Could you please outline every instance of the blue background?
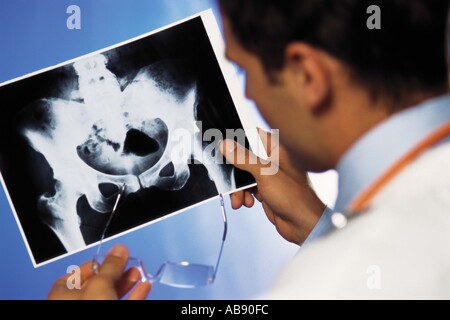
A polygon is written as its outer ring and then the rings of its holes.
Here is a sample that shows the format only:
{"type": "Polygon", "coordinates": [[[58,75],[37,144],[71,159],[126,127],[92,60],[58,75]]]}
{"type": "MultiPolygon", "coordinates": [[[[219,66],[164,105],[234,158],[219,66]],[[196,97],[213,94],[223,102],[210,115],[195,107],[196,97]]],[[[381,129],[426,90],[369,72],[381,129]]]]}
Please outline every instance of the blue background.
{"type": "MultiPolygon", "coordinates": [[[[126,40],[212,7],[219,18],[214,0],[0,0],[0,82],[8,80],[126,40]],[[66,21],[69,16],[66,12],[67,7],[74,4],[81,8],[81,30],[67,30],[66,21]]],[[[194,290],[181,290],[155,285],[150,299],[240,299],[254,297],[268,288],[281,268],[293,255],[298,248],[288,244],[279,236],[267,220],[260,206],[250,210],[244,209],[233,213],[229,207],[229,234],[217,280],[213,286],[194,290]]],[[[133,256],[141,257],[153,272],[165,260],[202,262],[213,264],[217,257],[222,230],[219,206],[216,201],[108,243],[105,250],[115,243],[123,243],[128,245],[133,256]]],[[[41,268],[34,269],[3,190],[0,191],[0,299],[43,299],[56,278],[65,273],[68,266],[82,263],[92,258],[93,248],[41,268]]]]}

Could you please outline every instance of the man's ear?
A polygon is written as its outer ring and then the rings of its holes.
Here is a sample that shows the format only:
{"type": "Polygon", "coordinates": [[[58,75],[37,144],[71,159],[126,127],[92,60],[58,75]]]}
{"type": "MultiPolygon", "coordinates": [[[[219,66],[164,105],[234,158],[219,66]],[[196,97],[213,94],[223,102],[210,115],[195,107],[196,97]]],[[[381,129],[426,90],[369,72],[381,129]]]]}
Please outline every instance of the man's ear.
{"type": "Polygon", "coordinates": [[[285,66],[289,69],[294,80],[295,85],[298,89],[298,94],[302,96],[300,97],[312,111],[318,111],[324,103],[329,97],[331,90],[331,80],[324,55],[321,51],[309,45],[300,42],[296,42],[288,45],[285,52],[285,66]]]}

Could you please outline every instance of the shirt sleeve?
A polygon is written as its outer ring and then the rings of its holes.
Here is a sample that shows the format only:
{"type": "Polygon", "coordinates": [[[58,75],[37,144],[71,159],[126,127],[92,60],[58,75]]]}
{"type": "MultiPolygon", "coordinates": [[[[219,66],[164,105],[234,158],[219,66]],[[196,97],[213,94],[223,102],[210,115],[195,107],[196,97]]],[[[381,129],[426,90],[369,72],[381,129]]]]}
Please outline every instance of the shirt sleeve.
{"type": "Polygon", "coordinates": [[[327,207],[326,208],[322,216],[317,224],[307,239],[304,243],[303,246],[307,245],[312,242],[321,238],[332,230],[333,226],[331,220],[332,216],[334,212],[331,208],[327,207]]]}

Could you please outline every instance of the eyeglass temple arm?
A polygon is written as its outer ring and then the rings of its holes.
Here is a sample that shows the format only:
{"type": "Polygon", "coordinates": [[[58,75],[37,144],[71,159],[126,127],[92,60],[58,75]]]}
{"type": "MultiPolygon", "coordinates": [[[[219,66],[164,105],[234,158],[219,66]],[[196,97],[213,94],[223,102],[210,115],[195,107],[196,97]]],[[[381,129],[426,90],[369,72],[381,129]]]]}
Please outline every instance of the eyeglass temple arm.
{"type": "Polygon", "coordinates": [[[102,248],[103,241],[106,235],[107,230],[108,230],[114,216],[120,203],[121,199],[123,196],[126,190],[126,184],[123,184],[119,191],[119,193],[115,202],[113,209],[105,227],[101,237],[99,245],[97,251],[97,255],[99,255],[101,251],[101,246],[102,248]]]}
{"type": "Polygon", "coordinates": [[[221,208],[224,225],[224,231],[222,240],[225,241],[227,236],[228,228],[228,224],[226,211],[224,201],[223,195],[221,194],[220,193],[220,198],[221,208]]]}
{"type": "Polygon", "coordinates": [[[215,269],[214,270],[213,281],[216,277],[216,276],[221,259],[228,230],[228,224],[226,211],[225,206],[224,199],[222,194],[220,194],[220,201],[222,214],[224,225],[224,229],[221,247],[216,265],[215,269]]]}

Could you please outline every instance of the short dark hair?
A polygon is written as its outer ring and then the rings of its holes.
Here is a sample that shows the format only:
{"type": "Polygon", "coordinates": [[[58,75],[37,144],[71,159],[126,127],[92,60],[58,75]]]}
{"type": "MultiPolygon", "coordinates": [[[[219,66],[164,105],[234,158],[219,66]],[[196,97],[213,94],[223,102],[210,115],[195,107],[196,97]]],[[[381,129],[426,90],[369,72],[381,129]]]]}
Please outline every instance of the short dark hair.
{"type": "Polygon", "coordinates": [[[324,50],[347,65],[354,76],[376,95],[381,94],[397,100],[412,90],[441,90],[448,86],[447,46],[446,35],[450,0],[219,0],[222,12],[230,20],[232,31],[242,46],[260,57],[267,71],[275,71],[284,67],[284,55],[286,46],[293,41],[301,41],[324,50]],[[378,5],[381,10],[381,30],[370,30],[367,26],[367,19],[371,16],[366,11],[370,5],[378,5]]]}

